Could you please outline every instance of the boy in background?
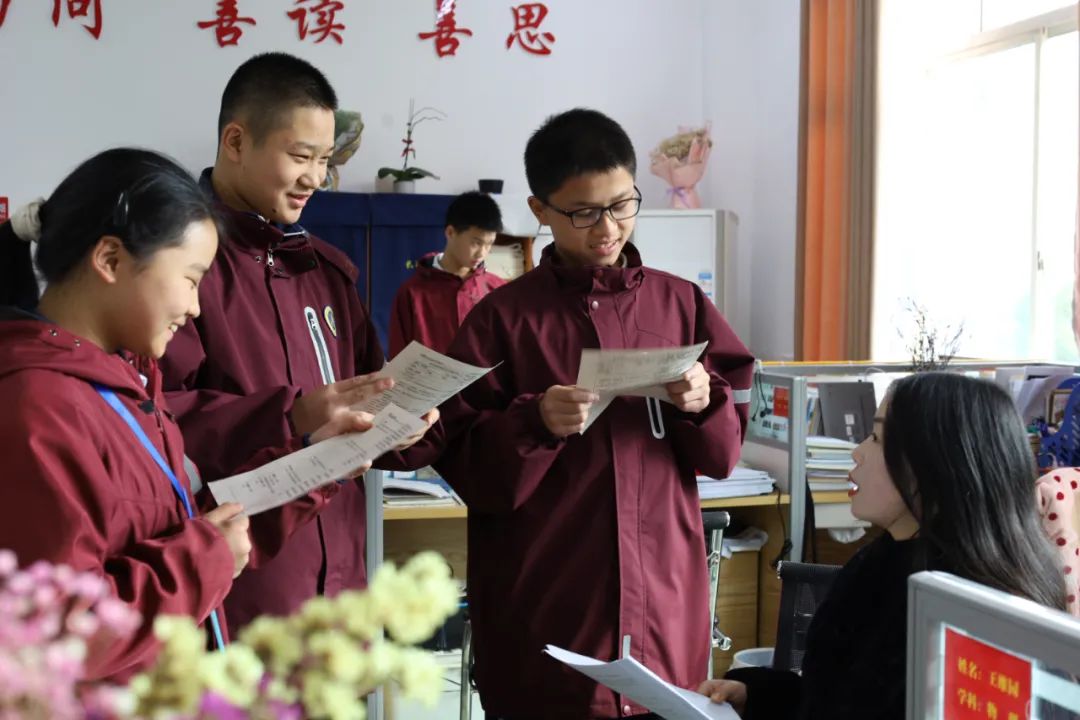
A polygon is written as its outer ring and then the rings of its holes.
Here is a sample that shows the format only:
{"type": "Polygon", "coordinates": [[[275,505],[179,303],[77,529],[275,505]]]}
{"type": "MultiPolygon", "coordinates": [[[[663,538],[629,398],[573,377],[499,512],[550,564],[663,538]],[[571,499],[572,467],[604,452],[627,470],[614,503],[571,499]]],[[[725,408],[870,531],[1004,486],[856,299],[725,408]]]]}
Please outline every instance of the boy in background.
{"type": "Polygon", "coordinates": [[[391,312],[389,343],[390,358],[394,357],[413,340],[444,354],[465,317],[478,302],[491,291],[505,284],[506,280],[486,271],[484,263],[502,227],[501,213],[496,202],[487,194],[473,191],[457,196],[448,208],[445,229],[446,245],[442,253],[431,253],[419,259],[415,273],[397,290],[391,312]]]}

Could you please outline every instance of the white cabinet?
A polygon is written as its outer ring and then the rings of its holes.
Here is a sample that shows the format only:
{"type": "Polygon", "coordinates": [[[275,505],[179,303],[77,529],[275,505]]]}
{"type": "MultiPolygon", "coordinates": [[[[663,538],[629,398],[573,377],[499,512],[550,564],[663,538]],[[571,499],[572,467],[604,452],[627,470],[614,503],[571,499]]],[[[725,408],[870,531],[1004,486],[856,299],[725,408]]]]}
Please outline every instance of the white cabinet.
{"type": "MultiPolygon", "coordinates": [[[[732,255],[738,223],[737,216],[729,211],[706,209],[690,210],[642,210],[638,216],[632,240],[639,250],[645,265],[678,276],[696,283],[713,299],[722,314],[727,315],[733,310],[735,281],[732,255]]],[[[539,262],[541,250],[551,242],[550,229],[542,228],[543,234],[536,238],[533,249],[534,263],[539,262]]]]}

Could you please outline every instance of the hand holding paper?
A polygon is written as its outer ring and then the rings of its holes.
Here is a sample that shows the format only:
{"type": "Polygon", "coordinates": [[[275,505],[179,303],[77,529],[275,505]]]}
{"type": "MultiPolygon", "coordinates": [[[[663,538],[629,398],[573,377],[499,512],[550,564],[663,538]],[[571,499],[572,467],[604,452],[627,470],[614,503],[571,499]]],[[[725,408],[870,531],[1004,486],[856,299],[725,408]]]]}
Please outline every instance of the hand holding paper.
{"type": "Polygon", "coordinates": [[[540,403],[541,417],[546,427],[556,437],[561,438],[584,431],[592,405],[600,399],[595,393],[572,386],[553,386],[544,393],[540,403]]]}
{"type": "Polygon", "coordinates": [[[627,697],[667,720],[738,720],[738,716],[730,705],[713,703],[708,697],[667,683],[631,656],[612,662],[604,662],[580,655],[548,644],[544,652],[620,694],[627,697]]]}
{"type": "MultiPolygon", "coordinates": [[[[708,343],[704,342],[691,346],[670,348],[615,350],[583,350],[576,384],[578,388],[595,392],[600,399],[591,406],[583,431],[588,428],[616,396],[631,396],[652,397],[671,402],[672,396],[667,384],[683,382],[683,376],[691,371],[708,343]]],[[[699,387],[689,386],[675,391],[684,407],[695,407],[702,403],[699,387]]]]}
{"type": "Polygon", "coordinates": [[[359,468],[398,446],[404,440],[424,428],[426,424],[422,419],[394,405],[390,405],[375,415],[371,429],[361,433],[353,433],[330,438],[267,464],[258,469],[209,483],[212,495],[219,504],[230,502],[240,503],[249,516],[280,506],[304,495],[321,486],[350,476],[359,468]]]}
{"type": "Polygon", "coordinates": [[[312,433],[335,418],[342,410],[358,404],[393,387],[393,380],[372,373],[351,378],[322,386],[302,395],[295,400],[290,414],[293,426],[298,434],[312,433]]]}
{"type": "Polygon", "coordinates": [[[693,366],[678,379],[664,385],[669,395],[667,399],[681,411],[689,413],[698,413],[708,407],[711,389],[709,376],[701,362],[695,362],[693,366]]]}
{"type": "Polygon", "coordinates": [[[234,560],[234,569],[233,578],[237,577],[248,563],[252,547],[251,539],[249,533],[249,518],[244,513],[244,508],[236,503],[223,503],[201,517],[215,527],[225,539],[234,560]]]}
{"type": "Polygon", "coordinates": [[[707,680],[698,688],[698,692],[709,697],[715,703],[728,702],[738,714],[744,712],[748,696],[748,690],[746,684],[740,681],[721,679],[707,680]]]}
{"type": "Polygon", "coordinates": [[[352,406],[354,410],[376,413],[392,403],[415,415],[422,415],[435,408],[482,376],[489,372],[492,368],[481,368],[455,360],[413,341],[380,371],[379,377],[393,379],[393,387],[352,406]]]}
{"type": "Polygon", "coordinates": [[[397,446],[393,449],[400,451],[408,449],[420,441],[427,432],[440,419],[440,410],[436,407],[421,416],[421,420],[424,422],[424,426],[417,432],[406,438],[397,446]]]}

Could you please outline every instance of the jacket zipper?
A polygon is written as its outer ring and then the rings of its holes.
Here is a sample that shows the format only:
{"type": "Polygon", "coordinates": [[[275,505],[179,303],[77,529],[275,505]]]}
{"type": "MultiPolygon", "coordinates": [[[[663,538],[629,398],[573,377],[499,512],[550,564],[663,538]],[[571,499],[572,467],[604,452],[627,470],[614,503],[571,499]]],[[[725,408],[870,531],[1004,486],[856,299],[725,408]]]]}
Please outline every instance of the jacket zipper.
{"type": "Polygon", "coordinates": [[[318,313],[309,306],[304,309],[305,318],[311,337],[324,384],[331,384],[336,381],[328,348],[320,326],[318,313]]]}
{"type": "Polygon", "coordinates": [[[651,397],[646,397],[646,402],[651,432],[655,439],[664,439],[666,436],[666,431],[663,420],[662,409],[659,399],[651,397]]]}

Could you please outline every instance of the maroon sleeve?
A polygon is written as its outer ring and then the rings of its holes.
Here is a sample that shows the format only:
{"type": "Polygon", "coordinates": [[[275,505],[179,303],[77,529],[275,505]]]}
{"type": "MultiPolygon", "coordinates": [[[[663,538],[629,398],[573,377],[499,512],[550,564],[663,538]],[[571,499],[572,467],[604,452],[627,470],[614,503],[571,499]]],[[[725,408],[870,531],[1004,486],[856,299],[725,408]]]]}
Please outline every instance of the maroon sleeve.
{"type": "Polygon", "coordinates": [[[199,321],[195,320],[182,327],[170,343],[166,354],[159,363],[162,374],[168,408],[178,419],[189,455],[208,481],[234,474],[250,455],[250,443],[236,443],[233,435],[240,427],[247,437],[259,437],[265,447],[282,447],[295,435],[288,419],[293,403],[300,393],[297,387],[276,385],[245,395],[204,388],[200,377],[206,358],[199,329],[199,321]]]}
{"type": "Polygon", "coordinates": [[[4,437],[24,437],[25,441],[7,443],[4,461],[12,482],[0,483],[0,546],[14,550],[22,566],[40,559],[104,576],[116,595],[140,613],[145,621],[129,640],[94,646],[87,660],[87,680],[99,679],[143,668],[150,662],[157,648],[152,629],[154,617],[163,614],[191,616],[201,623],[222,602],[232,583],[234,561],[225,539],[204,519],[184,520],[156,537],[132,538],[119,555],[109,551],[109,538],[117,518],[133,513],[155,511],[132,500],[117,497],[107,464],[93,438],[96,427],[76,409],[61,403],[43,403],[35,408],[32,426],[25,418],[5,416],[0,425],[4,437]]]}
{"type": "Polygon", "coordinates": [[[389,331],[389,358],[393,358],[404,349],[415,336],[414,323],[412,308],[412,295],[410,291],[410,285],[407,281],[397,290],[391,311],[389,331]]]}
{"type": "Polygon", "coordinates": [[[665,402],[665,413],[670,415],[673,442],[681,457],[701,472],[714,477],[727,477],[739,459],[749,413],[749,397],[755,360],[710,300],[695,286],[696,308],[693,329],[693,343],[708,341],[702,363],[710,378],[710,403],[706,409],[694,415],[680,412],[665,402]]]}
{"type": "Polygon", "coordinates": [[[512,361],[505,330],[497,329],[498,319],[492,303],[480,303],[467,316],[450,349],[449,355],[461,361],[483,367],[499,366],[443,405],[442,431],[445,435],[445,450],[434,466],[454,488],[472,510],[491,513],[508,513],[525,503],[539,485],[567,441],[552,436],[542,421],[539,408],[540,394],[518,394],[514,387],[512,361]]]}

